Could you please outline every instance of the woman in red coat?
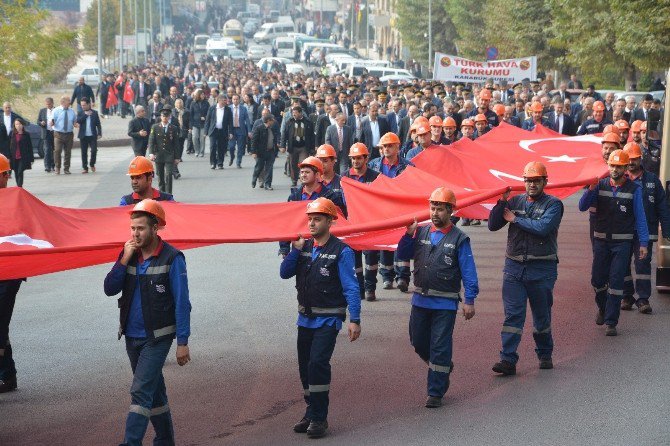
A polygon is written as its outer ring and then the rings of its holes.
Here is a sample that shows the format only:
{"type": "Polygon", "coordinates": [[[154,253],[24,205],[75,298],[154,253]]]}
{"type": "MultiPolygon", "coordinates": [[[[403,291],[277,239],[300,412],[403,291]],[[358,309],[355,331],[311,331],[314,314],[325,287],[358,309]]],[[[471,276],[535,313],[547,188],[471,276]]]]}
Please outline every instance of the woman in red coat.
{"type": "Polygon", "coordinates": [[[29,133],[25,131],[23,122],[19,119],[15,119],[13,127],[13,131],[10,136],[10,165],[15,174],[15,178],[17,186],[22,187],[23,185],[24,171],[32,168],[32,164],[34,161],[32,142],[29,133]]]}

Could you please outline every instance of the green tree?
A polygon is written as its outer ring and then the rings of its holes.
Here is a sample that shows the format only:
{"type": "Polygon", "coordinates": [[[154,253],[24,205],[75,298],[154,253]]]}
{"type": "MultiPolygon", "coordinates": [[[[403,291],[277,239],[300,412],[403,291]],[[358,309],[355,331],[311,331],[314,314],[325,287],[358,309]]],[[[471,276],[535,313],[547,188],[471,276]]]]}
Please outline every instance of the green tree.
{"type": "Polygon", "coordinates": [[[448,0],[443,3],[443,8],[453,24],[457,37],[455,42],[457,50],[457,55],[471,59],[480,60],[484,57],[486,45],[485,34],[486,30],[486,26],[483,19],[486,8],[486,3],[476,0],[448,0]]]}
{"type": "MultiPolygon", "coordinates": [[[[397,24],[402,36],[403,44],[409,48],[413,58],[417,60],[424,66],[428,67],[428,41],[426,37],[428,33],[428,0],[399,0],[397,4],[398,19],[397,24]]],[[[454,25],[439,1],[432,1],[432,51],[450,54],[456,54],[455,40],[457,36],[454,25]]]]}
{"type": "Polygon", "coordinates": [[[26,0],[18,0],[11,2],[0,2],[0,43],[0,99],[9,100],[26,94],[33,87],[54,81],[57,73],[62,73],[64,66],[66,70],[71,67],[77,54],[76,34],[62,27],[44,28],[50,13],[34,6],[34,3],[26,0]]]}
{"type": "MultiPolygon", "coordinates": [[[[107,58],[114,56],[116,50],[115,43],[115,36],[119,34],[120,28],[119,20],[120,18],[120,0],[101,0],[102,6],[102,46],[104,57],[107,58]]],[[[82,30],[82,42],[85,49],[89,51],[97,51],[97,41],[99,29],[97,16],[98,8],[98,0],[92,2],[87,11],[85,24],[82,30]]],[[[124,0],[124,34],[129,35],[134,33],[135,26],[134,21],[134,15],[132,7],[133,1],[124,0]]],[[[142,7],[138,8],[138,26],[143,26],[142,7]]],[[[141,6],[143,1],[138,0],[141,6]]],[[[149,4],[154,3],[149,0],[149,4]]],[[[147,27],[149,22],[147,17],[147,27]]]]}

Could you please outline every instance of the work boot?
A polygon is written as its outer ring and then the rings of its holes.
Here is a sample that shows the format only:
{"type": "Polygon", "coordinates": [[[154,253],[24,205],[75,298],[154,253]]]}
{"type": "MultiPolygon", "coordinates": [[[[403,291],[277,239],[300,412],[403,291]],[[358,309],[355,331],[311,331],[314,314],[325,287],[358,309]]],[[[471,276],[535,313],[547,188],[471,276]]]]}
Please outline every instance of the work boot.
{"type": "Polygon", "coordinates": [[[612,325],[607,325],[606,328],[605,332],[606,336],[617,336],[617,331],[616,326],[612,325]]]}
{"type": "Polygon", "coordinates": [[[328,425],[327,421],[311,421],[307,430],[307,436],[310,438],[319,438],[325,436],[328,425]]]}
{"type": "Polygon", "coordinates": [[[393,282],[391,281],[384,281],[383,286],[384,289],[389,290],[389,289],[393,289],[393,282]]]}
{"type": "Polygon", "coordinates": [[[400,279],[397,283],[397,286],[400,291],[404,293],[408,292],[408,284],[404,279],[400,279]]]}
{"type": "Polygon", "coordinates": [[[633,296],[627,295],[623,297],[621,304],[620,309],[624,311],[631,311],[634,303],[635,303],[635,300],[633,296]]]}
{"type": "Polygon", "coordinates": [[[595,321],[597,325],[603,325],[604,323],[604,311],[600,310],[598,310],[597,314],[596,321],[595,321]]]}
{"type": "Polygon", "coordinates": [[[442,406],[442,398],[434,396],[428,396],[425,405],[426,408],[438,408],[442,406]]]}
{"type": "Polygon", "coordinates": [[[507,376],[516,375],[516,365],[504,360],[503,360],[493,365],[492,370],[495,372],[507,376]]]}
{"type": "Polygon", "coordinates": [[[293,426],[293,428],[294,432],[299,433],[306,433],[310,424],[310,420],[308,418],[304,417],[300,421],[293,426]]]}
{"type": "Polygon", "coordinates": [[[473,225],[471,226],[477,226],[481,225],[481,220],[477,219],[476,219],[474,220],[473,220],[471,224],[473,225]]]}
{"type": "Polygon", "coordinates": [[[368,301],[374,301],[376,300],[376,296],[375,291],[365,291],[365,299],[368,301]]]}
{"type": "Polygon", "coordinates": [[[651,314],[652,312],[652,308],[649,303],[647,299],[639,299],[636,304],[638,306],[638,310],[640,313],[647,314],[651,314]]]}
{"type": "Polygon", "coordinates": [[[15,373],[14,375],[6,377],[5,378],[0,380],[0,393],[4,393],[12,391],[17,389],[17,381],[15,373]]]}
{"type": "Polygon", "coordinates": [[[541,359],[539,364],[539,368],[544,370],[553,369],[553,363],[551,358],[544,358],[546,359],[541,359]]]}

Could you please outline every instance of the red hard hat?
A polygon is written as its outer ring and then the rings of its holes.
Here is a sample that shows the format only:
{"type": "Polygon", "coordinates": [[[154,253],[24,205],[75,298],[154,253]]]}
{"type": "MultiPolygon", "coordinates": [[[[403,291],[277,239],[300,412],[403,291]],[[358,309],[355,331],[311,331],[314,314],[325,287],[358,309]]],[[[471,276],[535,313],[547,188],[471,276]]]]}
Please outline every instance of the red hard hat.
{"type": "Polygon", "coordinates": [[[129,210],[128,213],[131,214],[135,212],[142,212],[150,214],[156,217],[158,221],[158,226],[162,228],[166,226],[166,221],[165,212],[163,208],[158,201],[151,199],[144,199],[135,205],[132,210],[129,210]]]}
{"type": "Polygon", "coordinates": [[[335,150],[331,145],[327,144],[323,144],[317,148],[316,157],[319,158],[328,158],[330,157],[337,158],[337,155],[335,150]]]}
{"type": "Polygon", "coordinates": [[[488,122],[488,121],[487,117],[483,114],[479,113],[481,114],[477,114],[474,120],[475,123],[485,121],[483,122],[488,122]]]}
{"type": "Polygon", "coordinates": [[[429,202],[438,202],[449,203],[453,206],[456,206],[456,199],[455,194],[451,190],[444,187],[439,187],[432,192],[429,198],[429,202]]]}
{"type": "Polygon", "coordinates": [[[632,133],[633,132],[640,132],[641,130],[641,126],[643,122],[644,121],[639,120],[635,120],[632,124],[630,129],[632,133]]]}
{"type": "Polygon", "coordinates": [[[621,130],[626,130],[630,129],[629,123],[626,121],[622,119],[615,122],[615,126],[621,130]]]}
{"type": "Polygon", "coordinates": [[[318,158],[313,156],[309,156],[302,161],[304,162],[299,163],[298,166],[299,168],[306,167],[311,167],[315,169],[322,175],[324,171],[323,167],[323,163],[318,158]]]}
{"type": "Polygon", "coordinates": [[[352,145],[350,149],[349,154],[350,157],[357,156],[364,156],[369,155],[369,152],[365,144],[359,142],[352,145]]]}
{"type": "Polygon", "coordinates": [[[457,126],[456,122],[453,118],[449,116],[444,119],[442,124],[444,128],[456,128],[457,126]]]}
{"type": "Polygon", "coordinates": [[[620,146],[620,138],[618,134],[618,133],[611,132],[603,135],[603,137],[601,141],[601,143],[605,143],[607,142],[611,143],[615,143],[620,146]]]}
{"type": "Polygon", "coordinates": [[[464,119],[461,124],[461,128],[466,127],[474,127],[474,121],[471,119],[464,119]]]}
{"type": "Polygon", "coordinates": [[[543,112],[544,109],[541,103],[539,102],[533,102],[530,107],[531,112],[543,112]]]}
{"type": "Polygon", "coordinates": [[[324,197],[320,197],[315,200],[307,204],[306,214],[312,214],[316,213],[330,215],[335,221],[338,217],[337,207],[335,205],[330,199],[324,197]]]}
{"type": "Polygon", "coordinates": [[[504,105],[499,103],[499,104],[494,105],[493,109],[497,116],[501,117],[504,115],[505,111],[505,107],[504,105]]]}
{"type": "Polygon", "coordinates": [[[603,134],[614,133],[620,136],[620,129],[614,124],[609,124],[603,128],[603,134]]]}
{"type": "Polygon", "coordinates": [[[609,165],[620,165],[626,166],[630,163],[630,159],[628,153],[621,149],[617,149],[612,152],[609,157],[608,162],[609,165]]]}
{"type": "Polygon", "coordinates": [[[154,173],[154,168],[153,164],[150,160],[143,156],[136,156],[131,162],[128,168],[127,176],[132,176],[141,175],[147,173],[154,173]]]}
{"type": "Polygon", "coordinates": [[[623,150],[627,153],[630,159],[639,158],[643,157],[642,156],[641,148],[640,147],[637,143],[633,142],[630,142],[625,145],[623,150]]]}

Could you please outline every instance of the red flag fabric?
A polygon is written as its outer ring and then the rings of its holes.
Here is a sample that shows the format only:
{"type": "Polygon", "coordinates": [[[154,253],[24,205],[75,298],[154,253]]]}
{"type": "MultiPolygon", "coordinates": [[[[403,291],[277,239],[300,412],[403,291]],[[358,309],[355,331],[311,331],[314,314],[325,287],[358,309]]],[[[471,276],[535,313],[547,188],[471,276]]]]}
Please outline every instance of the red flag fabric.
{"type": "Polygon", "coordinates": [[[130,82],[126,82],[123,95],[123,100],[127,103],[132,103],[134,98],[134,93],[130,82]]]}
{"type": "MultiPolygon", "coordinates": [[[[419,222],[429,220],[428,196],[438,185],[454,189],[458,203],[458,213],[476,218],[486,218],[491,205],[509,186],[515,191],[523,191],[522,172],[526,162],[539,160],[546,164],[549,176],[548,192],[561,197],[566,197],[582,186],[605,174],[606,168],[601,157],[599,138],[593,136],[566,137],[538,127],[533,133],[503,124],[475,141],[463,140],[452,145],[430,148],[414,159],[416,167],[410,167],[394,180],[381,175],[369,186],[344,178],[342,182],[350,219],[339,218],[332,234],[342,237],[355,249],[394,249],[405,228],[415,217],[419,222]]],[[[0,280],[32,276],[114,261],[129,236],[129,207],[115,207],[96,209],[72,209],[49,206],[21,188],[0,189],[0,199],[3,204],[3,217],[0,221],[0,280]]],[[[239,243],[295,240],[299,233],[307,235],[305,202],[283,202],[277,203],[242,205],[164,203],[168,223],[161,236],[182,250],[221,243],[239,243]],[[273,225],[267,225],[267,215],[272,216],[273,225]],[[220,222],[218,226],[211,225],[211,221],[220,222]]]]}
{"type": "Polygon", "coordinates": [[[106,108],[110,108],[118,104],[117,93],[116,89],[114,86],[110,86],[108,90],[107,102],[106,103],[106,108]]]}

